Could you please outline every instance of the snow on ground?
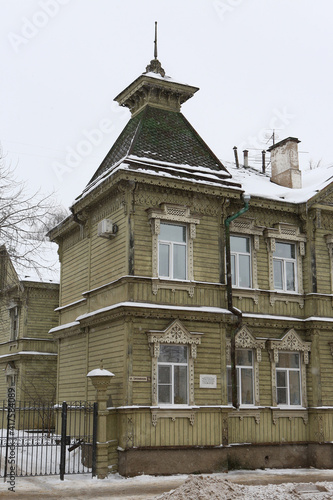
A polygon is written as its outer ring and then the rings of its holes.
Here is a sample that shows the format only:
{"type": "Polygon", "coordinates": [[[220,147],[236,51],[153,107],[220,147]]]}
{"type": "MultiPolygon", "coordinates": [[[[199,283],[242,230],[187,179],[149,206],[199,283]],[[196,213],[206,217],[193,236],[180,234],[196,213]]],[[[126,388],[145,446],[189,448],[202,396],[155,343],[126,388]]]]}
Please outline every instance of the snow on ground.
{"type": "Polygon", "coordinates": [[[186,482],[175,490],[156,497],[160,500],[198,500],[219,500],[223,499],[228,500],[265,500],[308,499],[312,500],[316,498],[325,499],[333,499],[333,483],[319,483],[315,484],[311,483],[305,484],[289,483],[279,484],[257,485],[253,486],[245,485],[240,485],[218,476],[192,476],[187,479],[186,482]]]}
{"type": "MultiPolygon", "coordinates": [[[[18,498],[45,499],[49,498],[66,499],[94,499],[145,500],[149,499],[162,500],[216,500],[281,500],[296,499],[300,500],[333,499],[333,470],[321,470],[320,469],[286,469],[276,470],[234,471],[227,473],[222,473],[199,475],[151,476],[143,475],[131,478],[125,478],[117,474],[110,474],[106,480],[91,479],[91,474],[73,475],[66,475],[64,481],[60,481],[59,477],[51,476],[17,477],[15,491],[18,498]]],[[[13,493],[8,490],[9,483],[0,483],[0,498],[13,498],[13,493]]]]}

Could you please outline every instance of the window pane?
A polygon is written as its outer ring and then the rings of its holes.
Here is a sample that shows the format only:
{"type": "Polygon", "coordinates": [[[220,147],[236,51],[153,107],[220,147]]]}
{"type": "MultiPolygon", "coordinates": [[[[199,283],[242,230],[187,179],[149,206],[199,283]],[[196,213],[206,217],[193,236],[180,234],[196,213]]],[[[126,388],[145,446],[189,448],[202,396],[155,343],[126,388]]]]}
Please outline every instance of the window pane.
{"type": "Polygon", "coordinates": [[[273,261],[274,271],[274,285],[275,289],[283,289],[282,270],[282,262],[274,259],[273,261]]]}
{"type": "Polygon", "coordinates": [[[300,405],[301,403],[300,390],[300,375],[299,371],[294,370],[296,371],[290,371],[289,374],[290,404],[293,405],[300,405]]]}
{"type": "Polygon", "coordinates": [[[293,244],[286,243],[276,242],[276,249],[274,253],[274,256],[285,258],[289,258],[294,259],[295,257],[295,245],[293,244]]]}
{"type": "Polygon", "coordinates": [[[186,246],[184,245],[176,245],[176,243],[173,247],[174,251],[173,266],[174,267],[173,272],[173,278],[178,279],[186,279],[186,246]]]}
{"type": "Polygon", "coordinates": [[[232,252],[236,252],[249,253],[250,251],[250,242],[249,238],[246,237],[232,236],[230,238],[230,247],[232,252]]]}
{"type": "Polygon", "coordinates": [[[299,354],[297,353],[292,353],[280,352],[279,355],[279,359],[276,365],[277,367],[290,368],[299,368],[299,354]]]}
{"type": "Polygon", "coordinates": [[[250,287],[250,256],[246,255],[239,255],[239,286],[244,287],[250,287]]]}
{"type": "Polygon", "coordinates": [[[286,375],[287,375],[286,371],[280,371],[280,370],[276,372],[277,386],[278,387],[286,387],[287,384],[286,383],[287,380],[286,375]]]}
{"type": "Polygon", "coordinates": [[[175,365],[174,368],[174,404],[187,404],[187,366],[179,366],[175,365]]]}
{"type": "Polygon", "coordinates": [[[251,369],[242,368],[240,371],[241,375],[241,403],[244,404],[253,404],[253,370],[251,369]]]}
{"type": "Polygon", "coordinates": [[[158,387],[158,401],[159,403],[168,404],[168,403],[171,404],[172,403],[171,398],[171,385],[162,385],[158,387]]]}
{"type": "Polygon", "coordinates": [[[287,290],[291,291],[295,290],[295,267],[293,262],[286,262],[286,280],[287,290]]]}
{"type": "Polygon", "coordinates": [[[287,403],[287,392],[286,388],[277,388],[277,404],[286,405],[287,403]]]}
{"type": "Polygon", "coordinates": [[[169,253],[170,249],[169,245],[159,243],[159,276],[167,276],[167,278],[170,274],[169,267],[169,253]]]}
{"type": "Polygon", "coordinates": [[[176,242],[181,242],[185,243],[186,241],[186,226],[167,224],[161,223],[160,225],[160,229],[159,240],[169,241],[176,242]]]}
{"type": "Polygon", "coordinates": [[[160,348],[160,354],[158,360],[160,362],[186,363],[187,363],[187,346],[169,345],[161,345],[160,348]]]}
{"type": "Polygon", "coordinates": [[[237,365],[246,366],[252,366],[252,351],[250,350],[237,350],[236,353],[236,363],[237,365]]]}
{"type": "Polygon", "coordinates": [[[169,366],[159,366],[158,372],[158,376],[159,384],[171,384],[171,367],[169,366]]]}
{"type": "Polygon", "coordinates": [[[236,285],[236,270],[235,266],[236,262],[236,258],[235,255],[231,255],[231,271],[232,281],[232,285],[236,285]]]}

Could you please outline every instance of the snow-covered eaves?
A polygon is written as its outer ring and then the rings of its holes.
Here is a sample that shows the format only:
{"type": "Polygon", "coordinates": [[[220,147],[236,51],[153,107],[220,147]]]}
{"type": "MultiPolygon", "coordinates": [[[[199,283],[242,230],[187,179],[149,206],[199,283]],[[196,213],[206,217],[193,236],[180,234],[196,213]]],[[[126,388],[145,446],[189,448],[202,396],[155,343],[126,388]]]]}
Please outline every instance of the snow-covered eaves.
{"type": "Polygon", "coordinates": [[[304,203],[308,201],[333,182],[333,165],[325,166],[310,170],[302,170],[302,189],[294,189],[281,186],[270,181],[270,176],[261,172],[254,168],[247,168],[243,167],[237,168],[232,162],[223,162],[229,172],[232,176],[232,180],[240,184],[245,192],[252,196],[256,196],[268,199],[277,200],[297,204],[304,203]]]}
{"type": "Polygon", "coordinates": [[[57,356],[57,353],[42,352],[36,351],[21,351],[17,352],[3,355],[0,355],[1,360],[2,359],[15,356],[57,356]]]}

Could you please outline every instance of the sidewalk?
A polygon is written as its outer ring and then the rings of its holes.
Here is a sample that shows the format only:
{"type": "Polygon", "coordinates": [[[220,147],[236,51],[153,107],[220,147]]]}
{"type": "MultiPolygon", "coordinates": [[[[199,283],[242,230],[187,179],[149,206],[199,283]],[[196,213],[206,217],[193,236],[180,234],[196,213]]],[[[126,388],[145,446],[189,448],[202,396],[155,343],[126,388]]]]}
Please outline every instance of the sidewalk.
{"type": "MultiPolygon", "coordinates": [[[[175,489],[183,484],[188,477],[187,475],[167,476],[139,476],[127,479],[117,475],[111,475],[105,480],[92,479],[90,474],[66,476],[64,481],[60,481],[59,476],[41,476],[24,478],[16,477],[15,493],[8,491],[9,483],[0,482],[0,498],[41,499],[90,499],[97,500],[101,499],[144,500],[158,496],[165,492],[175,489]]],[[[333,470],[305,469],[290,469],[276,470],[236,471],[214,475],[238,484],[247,485],[259,485],[288,483],[295,482],[299,483],[320,482],[326,481],[333,482],[333,470]]]]}

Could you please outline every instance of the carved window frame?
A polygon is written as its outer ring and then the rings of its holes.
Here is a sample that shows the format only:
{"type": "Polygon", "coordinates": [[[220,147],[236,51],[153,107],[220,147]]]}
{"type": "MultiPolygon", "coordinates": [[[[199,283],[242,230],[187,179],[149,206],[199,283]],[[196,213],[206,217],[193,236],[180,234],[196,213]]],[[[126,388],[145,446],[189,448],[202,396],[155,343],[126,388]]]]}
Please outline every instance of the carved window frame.
{"type": "Polygon", "coordinates": [[[185,290],[187,291],[192,298],[194,294],[194,267],[193,244],[196,234],[196,226],[200,223],[199,219],[191,214],[189,207],[178,205],[162,203],[159,209],[148,209],[148,219],[150,220],[152,233],[152,274],[153,280],[152,287],[153,295],[157,294],[158,289],[185,290]],[[160,278],[158,272],[158,237],[160,233],[160,226],[161,222],[167,222],[186,225],[187,231],[187,279],[181,281],[170,279],[160,278]]]}
{"type": "Polygon", "coordinates": [[[234,295],[240,298],[245,294],[251,297],[257,305],[258,304],[259,298],[258,293],[254,291],[259,289],[258,280],[258,262],[257,255],[259,250],[260,238],[264,232],[264,228],[260,226],[255,226],[255,220],[251,218],[239,217],[230,223],[230,232],[231,236],[245,236],[250,237],[251,249],[251,264],[252,268],[251,270],[252,286],[248,289],[242,288],[244,289],[232,287],[234,295]]]}
{"type": "MultiPolygon", "coordinates": [[[[259,364],[262,359],[261,353],[262,349],[265,349],[265,340],[257,339],[253,336],[247,326],[243,325],[236,335],[235,339],[236,349],[251,349],[253,352],[253,365],[254,399],[254,405],[244,405],[244,407],[259,406],[260,402],[259,385],[259,364]]],[[[230,365],[231,363],[231,340],[227,337],[226,350],[226,363],[230,365]]]]}
{"type": "MultiPolygon", "coordinates": [[[[296,332],[294,328],[291,328],[281,339],[275,340],[271,340],[267,342],[267,347],[269,351],[271,363],[272,398],[272,406],[277,406],[276,385],[276,364],[279,358],[279,352],[296,352],[300,354],[301,389],[302,407],[307,407],[306,375],[306,366],[309,362],[309,354],[311,350],[311,342],[302,341],[296,332]]],[[[288,406],[289,409],[297,408],[297,406],[288,406]]],[[[286,406],[279,405],[283,407],[286,408],[286,406]]]]}
{"type": "MultiPolygon", "coordinates": [[[[305,248],[306,238],[305,234],[300,233],[299,227],[295,225],[284,223],[278,223],[272,228],[266,229],[264,233],[267,244],[269,271],[269,286],[270,290],[282,295],[302,294],[304,293],[303,286],[303,264],[302,260],[305,255],[305,248]],[[280,291],[275,289],[274,282],[274,276],[273,257],[276,247],[276,241],[291,243],[296,244],[296,277],[297,289],[294,291],[280,291]]],[[[277,298],[276,296],[271,298],[271,304],[272,306],[277,298]]],[[[303,307],[304,301],[297,299],[303,307]]]]}
{"type": "MultiPolygon", "coordinates": [[[[152,330],[147,332],[152,359],[152,406],[159,406],[158,399],[158,360],[161,344],[172,344],[185,345],[189,347],[188,366],[188,402],[189,406],[194,406],[194,362],[197,356],[197,346],[201,344],[201,337],[202,333],[192,333],[187,330],[179,320],[174,320],[164,331],[158,331],[152,330]]],[[[172,405],[176,407],[177,409],[177,405],[172,405]]]]}

